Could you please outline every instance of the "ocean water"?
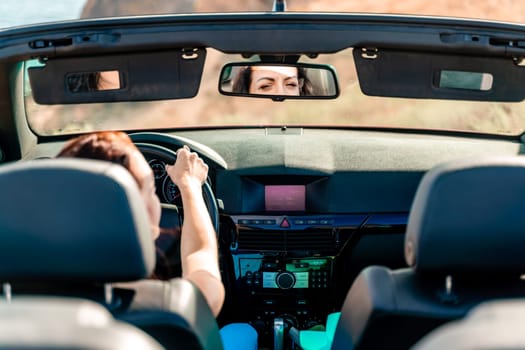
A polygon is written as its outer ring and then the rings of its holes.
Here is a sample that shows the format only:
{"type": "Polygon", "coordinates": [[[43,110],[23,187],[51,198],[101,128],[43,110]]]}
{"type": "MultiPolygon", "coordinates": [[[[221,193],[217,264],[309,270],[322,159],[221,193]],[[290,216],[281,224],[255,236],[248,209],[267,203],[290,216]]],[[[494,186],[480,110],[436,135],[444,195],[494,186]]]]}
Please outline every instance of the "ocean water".
{"type": "Polygon", "coordinates": [[[40,0],[0,0],[0,28],[4,28],[28,24],[48,22],[71,19],[79,18],[86,0],[54,0],[50,1],[40,0]]]}

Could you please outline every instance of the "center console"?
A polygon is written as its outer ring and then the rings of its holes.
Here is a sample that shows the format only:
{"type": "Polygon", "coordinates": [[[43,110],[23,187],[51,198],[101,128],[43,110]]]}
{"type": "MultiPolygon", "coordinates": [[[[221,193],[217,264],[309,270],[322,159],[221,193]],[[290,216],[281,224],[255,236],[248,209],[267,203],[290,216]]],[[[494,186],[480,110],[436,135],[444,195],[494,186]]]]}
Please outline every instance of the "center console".
{"type": "Polygon", "coordinates": [[[299,330],[311,328],[319,324],[323,324],[328,314],[340,308],[337,302],[344,291],[338,290],[338,281],[342,281],[338,274],[338,256],[355,230],[363,220],[362,215],[243,215],[231,217],[234,223],[230,248],[235,276],[234,291],[238,318],[251,323],[257,329],[261,341],[271,341],[275,319],[283,319],[285,330],[293,326],[299,330]]]}
{"type": "Polygon", "coordinates": [[[272,174],[273,168],[259,169],[264,175],[241,174],[219,179],[218,193],[228,209],[221,218],[221,252],[227,252],[223,257],[227,304],[223,316],[225,322],[249,322],[258,330],[260,347],[270,347],[274,340],[281,337],[281,330],[287,340],[286,329],[305,330],[325,323],[329,314],[340,310],[350,285],[361,269],[374,263],[394,268],[404,266],[403,247],[407,213],[368,213],[353,209],[365,207],[354,204],[357,198],[367,198],[362,192],[353,199],[344,188],[345,184],[327,175],[282,175],[272,174]]]}
{"type": "Polygon", "coordinates": [[[260,344],[264,346],[273,343],[275,320],[282,320],[284,331],[292,327],[302,331],[324,323],[328,314],[339,310],[348,286],[340,286],[344,280],[341,265],[341,255],[352,236],[363,223],[367,216],[358,214],[352,215],[339,213],[330,206],[334,204],[333,198],[327,197],[326,176],[269,175],[229,177],[228,188],[224,188],[220,195],[228,202],[229,215],[223,219],[228,223],[221,223],[221,230],[231,257],[228,268],[229,288],[226,295],[231,297],[232,302],[227,309],[235,314],[230,317],[238,322],[249,322],[258,330],[260,344]]]}
{"type": "Polygon", "coordinates": [[[283,256],[270,256],[250,257],[244,255],[238,259],[240,277],[237,281],[237,290],[242,296],[246,308],[253,310],[255,317],[251,320],[257,329],[268,331],[275,317],[282,318],[291,325],[301,329],[309,328],[321,322],[323,316],[329,309],[327,302],[330,298],[332,284],[333,266],[334,257],[313,257],[295,258],[283,256]]]}

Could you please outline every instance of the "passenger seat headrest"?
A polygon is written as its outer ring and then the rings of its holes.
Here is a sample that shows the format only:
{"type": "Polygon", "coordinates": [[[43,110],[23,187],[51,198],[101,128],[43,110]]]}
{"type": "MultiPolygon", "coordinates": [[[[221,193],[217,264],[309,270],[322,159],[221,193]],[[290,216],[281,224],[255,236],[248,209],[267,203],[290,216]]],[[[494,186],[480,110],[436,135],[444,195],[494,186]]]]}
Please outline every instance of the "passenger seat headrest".
{"type": "Polygon", "coordinates": [[[449,162],[430,170],[423,178],[416,193],[409,217],[405,242],[405,256],[407,263],[415,268],[417,272],[449,274],[518,275],[525,273],[525,157],[501,157],[497,158],[472,159],[449,162]]]}
{"type": "Polygon", "coordinates": [[[155,262],[155,254],[149,219],[145,205],[135,180],[125,168],[109,162],[73,158],[67,159],[50,159],[8,164],[0,167],[0,281],[8,282],[23,281],[113,282],[137,280],[151,275],[155,262]]]}

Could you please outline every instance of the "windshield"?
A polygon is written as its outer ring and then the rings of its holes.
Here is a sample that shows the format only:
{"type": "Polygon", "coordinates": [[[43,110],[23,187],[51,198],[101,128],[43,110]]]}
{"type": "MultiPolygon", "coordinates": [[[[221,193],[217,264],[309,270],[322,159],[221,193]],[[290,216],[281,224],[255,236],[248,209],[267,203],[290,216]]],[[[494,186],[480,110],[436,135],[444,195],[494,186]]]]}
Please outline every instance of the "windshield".
{"type": "MultiPolygon", "coordinates": [[[[243,60],[239,55],[228,55],[208,49],[201,85],[197,97],[189,99],[159,101],[72,105],[39,105],[33,101],[27,77],[24,88],[26,111],[29,123],[34,132],[40,135],[55,135],[76,133],[94,130],[125,130],[231,126],[319,126],[400,128],[446,130],[515,135],[522,134],[525,116],[523,103],[505,103],[440,100],[423,100],[366,96],[361,92],[356,76],[351,49],[329,55],[320,55],[314,61],[303,56],[300,61],[321,64],[332,64],[337,71],[341,94],[336,100],[288,100],[278,103],[267,99],[244,98],[220,95],[217,88],[220,68],[223,63],[243,60]]],[[[272,1],[169,1],[117,0],[113,1],[93,0],[57,0],[50,2],[35,0],[1,0],[0,5],[0,28],[32,23],[81,18],[91,18],[128,15],[203,12],[270,11],[272,1]]],[[[455,0],[446,0],[435,2],[384,0],[386,1],[287,0],[287,11],[362,12],[451,16],[520,22],[525,22],[525,3],[508,0],[459,2],[455,0]]],[[[35,63],[28,60],[28,65],[35,63]]]]}
{"type": "Polygon", "coordinates": [[[240,126],[290,126],[369,127],[446,130],[515,135],[522,133],[525,122],[525,104],[444,100],[372,97],[362,94],[358,81],[351,48],[335,54],[321,55],[314,59],[302,58],[301,62],[331,64],[337,72],[342,95],[333,100],[287,100],[283,102],[276,102],[266,99],[236,97],[220,95],[217,88],[221,65],[227,62],[243,60],[239,55],[226,55],[213,49],[208,51],[200,88],[197,97],[188,99],[142,102],[99,103],[74,105],[39,105],[32,100],[29,84],[26,77],[25,91],[26,111],[31,128],[39,135],[53,135],[77,133],[96,130],[119,130],[197,128],[240,126]]]}

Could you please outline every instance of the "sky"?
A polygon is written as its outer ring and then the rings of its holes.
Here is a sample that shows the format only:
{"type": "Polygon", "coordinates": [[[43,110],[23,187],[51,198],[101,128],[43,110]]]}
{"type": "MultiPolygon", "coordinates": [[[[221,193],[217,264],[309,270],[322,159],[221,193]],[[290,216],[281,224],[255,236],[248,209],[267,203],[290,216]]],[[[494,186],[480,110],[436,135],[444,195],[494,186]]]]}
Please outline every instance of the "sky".
{"type": "Polygon", "coordinates": [[[33,23],[47,22],[61,20],[79,18],[81,12],[86,0],[54,0],[50,1],[38,0],[0,0],[0,28],[16,26],[33,23]]]}

